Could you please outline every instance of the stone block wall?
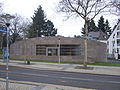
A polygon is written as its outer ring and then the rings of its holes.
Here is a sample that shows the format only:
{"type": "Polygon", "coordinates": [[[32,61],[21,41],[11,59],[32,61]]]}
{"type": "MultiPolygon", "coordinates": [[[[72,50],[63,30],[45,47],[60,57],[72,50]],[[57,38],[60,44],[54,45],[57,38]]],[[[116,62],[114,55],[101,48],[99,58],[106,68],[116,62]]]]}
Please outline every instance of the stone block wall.
{"type": "MultiPolygon", "coordinates": [[[[58,37],[40,37],[38,38],[34,38],[26,40],[15,42],[15,43],[11,45],[10,50],[10,56],[11,58],[24,59],[42,60],[47,60],[58,61],[58,56],[50,56],[36,55],[36,46],[37,44],[46,45],[56,45],[56,47],[59,43],[58,37]]],[[[106,44],[101,42],[90,40],[88,40],[88,62],[105,62],[107,60],[106,55],[107,55],[106,52],[106,44]]],[[[60,44],[63,45],[80,45],[80,56],[60,56],[61,60],[61,61],[76,62],[83,62],[85,53],[84,39],[80,38],[73,38],[65,37],[61,37],[60,40],[60,44]]]]}

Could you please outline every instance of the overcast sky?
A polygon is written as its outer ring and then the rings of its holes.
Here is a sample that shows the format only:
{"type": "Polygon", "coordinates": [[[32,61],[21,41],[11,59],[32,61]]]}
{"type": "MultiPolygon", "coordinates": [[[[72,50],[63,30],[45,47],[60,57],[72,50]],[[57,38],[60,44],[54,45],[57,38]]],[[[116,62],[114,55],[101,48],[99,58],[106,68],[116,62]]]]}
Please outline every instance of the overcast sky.
{"type": "MultiPolygon", "coordinates": [[[[58,30],[58,35],[69,36],[73,37],[75,35],[80,35],[81,30],[82,26],[83,28],[84,22],[82,19],[78,18],[74,19],[75,18],[72,18],[66,21],[63,20],[65,19],[64,15],[63,15],[56,13],[55,8],[56,7],[59,0],[0,0],[0,2],[2,2],[4,4],[3,9],[4,7],[4,12],[12,14],[16,14],[14,13],[20,14],[20,15],[30,19],[30,17],[32,17],[34,13],[34,9],[35,10],[37,9],[39,5],[41,5],[47,16],[47,18],[53,22],[55,26],[58,30]]],[[[104,15],[104,18],[109,20],[110,26],[112,27],[116,24],[118,17],[110,15],[104,15]]],[[[95,19],[96,22],[100,17],[101,16],[97,16],[95,19]]]]}

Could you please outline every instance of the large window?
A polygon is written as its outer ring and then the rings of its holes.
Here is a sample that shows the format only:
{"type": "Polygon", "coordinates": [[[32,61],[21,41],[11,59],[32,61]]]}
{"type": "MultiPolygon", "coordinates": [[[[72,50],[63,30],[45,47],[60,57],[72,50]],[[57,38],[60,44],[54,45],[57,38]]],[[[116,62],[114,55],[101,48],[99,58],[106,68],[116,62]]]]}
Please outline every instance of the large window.
{"type": "MultiPolygon", "coordinates": [[[[58,56],[59,50],[59,45],[36,45],[36,55],[40,55],[53,56],[58,56]]],[[[80,45],[60,45],[60,56],[80,56],[80,45]]]]}
{"type": "Polygon", "coordinates": [[[44,45],[36,45],[36,55],[46,55],[46,46],[44,45]]]}
{"type": "Polygon", "coordinates": [[[60,55],[63,56],[80,56],[80,45],[61,45],[60,50],[60,55]]]}
{"type": "MultiPolygon", "coordinates": [[[[54,50],[51,50],[52,48],[58,46],[56,45],[42,45],[38,44],[37,46],[36,44],[36,55],[46,55],[44,56],[51,55],[47,53],[49,52],[50,54],[51,51],[54,52],[54,50]],[[48,47],[51,47],[49,50],[48,47]]],[[[53,56],[53,53],[52,54],[53,56]]]]}

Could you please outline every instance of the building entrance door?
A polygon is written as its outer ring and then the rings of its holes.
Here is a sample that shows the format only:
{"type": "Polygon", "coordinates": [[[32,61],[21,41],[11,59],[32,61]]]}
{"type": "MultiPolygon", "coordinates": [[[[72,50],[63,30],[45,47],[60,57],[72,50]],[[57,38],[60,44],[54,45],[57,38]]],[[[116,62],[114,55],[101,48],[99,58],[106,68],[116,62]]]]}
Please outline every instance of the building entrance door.
{"type": "Polygon", "coordinates": [[[56,47],[48,47],[47,50],[47,55],[50,56],[58,56],[58,48],[56,47]]]}

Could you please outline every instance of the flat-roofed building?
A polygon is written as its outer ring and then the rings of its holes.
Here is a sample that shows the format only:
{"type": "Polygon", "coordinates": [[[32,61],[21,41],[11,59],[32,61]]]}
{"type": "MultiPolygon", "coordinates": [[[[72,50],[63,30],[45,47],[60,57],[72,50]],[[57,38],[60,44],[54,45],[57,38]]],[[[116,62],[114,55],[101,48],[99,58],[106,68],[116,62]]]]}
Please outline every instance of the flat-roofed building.
{"type": "MultiPolygon", "coordinates": [[[[83,62],[85,54],[85,49],[84,40],[83,38],[79,38],[61,37],[39,37],[37,38],[33,38],[21,41],[18,41],[11,45],[10,50],[10,56],[11,58],[24,59],[42,60],[47,60],[58,61],[59,59],[59,57],[61,61],[76,62],[83,62]],[[59,56],[60,54],[60,57],[59,56]]],[[[88,40],[88,62],[96,62],[94,61],[102,62],[107,60],[106,55],[106,44],[101,42],[90,40],[88,40]]]]}

